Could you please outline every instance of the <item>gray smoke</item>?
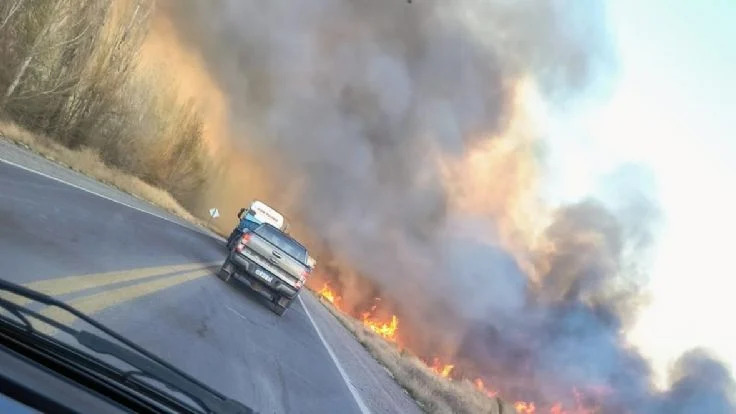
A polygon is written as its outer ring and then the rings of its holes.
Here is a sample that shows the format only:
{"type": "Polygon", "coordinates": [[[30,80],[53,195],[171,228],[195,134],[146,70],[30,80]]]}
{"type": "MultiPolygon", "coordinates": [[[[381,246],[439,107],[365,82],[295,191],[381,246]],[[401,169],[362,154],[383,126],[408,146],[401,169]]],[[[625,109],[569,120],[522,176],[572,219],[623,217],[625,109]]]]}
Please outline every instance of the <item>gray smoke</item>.
{"type": "MultiPolygon", "coordinates": [[[[692,351],[681,357],[674,370],[672,387],[662,394],[654,391],[650,366],[637,351],[628,344],[623,332],[641,298],[638,281],[630,279],[631,272],[638,274],[636,260],[646,257],[657,221],[657,209],[643,198],[633,197],[612,211],[598,202],[590,200],[558,209],[553,223],[547,230],[547,236],[555,242],[555,251],[549,256],[550,267],[541,284],[528,288],[523,305],[514,304],[514,312],[489,312],[470,326],[456,356],[462,370],[480,375],[488,382],[494,382],[503,395],[549,404],[560,401],[567,407],[581,407],[601,413],[736,413],[735,381],[722,363],[701,350],[692,351]],[[639,257],[629,254],[634,249],[639,249],[639,257]]],[[[490,297],[496,284],[492,282],[485,292],[490,297]]],[[[506,278],[512,278],[519,272],[506,272],[506,278]]],[[[504,288],[499,295],[509,295],[504,288]]]]}
{"type": "Polygon", "coordinates": [[[291,209],[324,244],[323,252],[334,251],[348,259],[354,270],[370,280],[381,295],[393,300],[410,329],[407,338],[425,356],[451,348],[470,374],[482,375],[513,397],[555,401],[569,395],[574,385],[612,412],[619,408],[664,412],[668,404],[689,403],[722,390],[705,361],[683,364],[682,386],[661,397],[650,392],[648,364],[623,342],[621,331],[639,296],[635,285],[620,276],[636,265],[628,253],[647,246],[646,226],[592,202],[561,208],[547,234],[558,246],[545,279],[539,286],[531,284],[509,253],[496,244],[480,242],[476,234],[496,234],[496,223],[482,217],[459,217],[452,212],[434,155],[460,156],[474,143],[503,133],[512,114],[512,94],[515,81],[522,76],[533,76],[551,102],[564,102],[596,80],[596,75],[610,66],[612,53],[606,37],[605,10],[601,1],[571,2],[536,0],[415,0],[411,5],[402,0],[219,0],[215,1],[181,0],[163,4],[163,12],[173,20],[183,38],[204,56],[208,69],[228,96],[238,146],[271,161],[275,188],[288,188],[297,183],[301,191],[298,205],[291,209]]]}
{"type": "Polygon", "coordinates": [[[716,414],[736,412],[736,384],[732,376],[725,367],[703,350],[693,350],[682,356],[675,365],[673,372],[675,380],[671,388],[661,399],[656,407],[659,412],[679,414],[692,413],[712,413],[716,414]]]}
{"type": "Polygon", "coordinates": [[[281,186],[297,181],[305,185],[298,211],[303,221],[362,272],[400,296],[431,288],[425,281],[441,279],[447,269],[436,244],[437,235],[445,230],[447,197],[433,154],[461,154],[476,140],[502,132],[510,116],[512,87],[519,76],[533,74],[551,95],[564,95],[588,83],[596,69],[609,59],[600,3],[570,4],[542,1],[423,1],[410,4],[396,0],[362,1],[358,0],[253,1],[220,0],[216,2],[172,1],[166,13],[174,17],[183,36],[200,51],[230,99],[234,128],[243,138],[239,144],[248,151],[277,154],[281,186]]]}

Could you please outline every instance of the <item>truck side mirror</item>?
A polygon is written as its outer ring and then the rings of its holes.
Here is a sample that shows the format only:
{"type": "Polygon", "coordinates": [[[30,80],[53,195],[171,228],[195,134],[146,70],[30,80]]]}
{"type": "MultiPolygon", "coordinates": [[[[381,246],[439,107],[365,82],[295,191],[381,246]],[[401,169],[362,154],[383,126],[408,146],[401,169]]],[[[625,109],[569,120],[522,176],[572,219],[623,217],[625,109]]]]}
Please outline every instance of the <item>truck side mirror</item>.
{"type": "Polygon", "coordinates": [[[241,208],[237,215],[237,218],[240,219],[242,215],[245,211],[245,208],[241,208]]]}

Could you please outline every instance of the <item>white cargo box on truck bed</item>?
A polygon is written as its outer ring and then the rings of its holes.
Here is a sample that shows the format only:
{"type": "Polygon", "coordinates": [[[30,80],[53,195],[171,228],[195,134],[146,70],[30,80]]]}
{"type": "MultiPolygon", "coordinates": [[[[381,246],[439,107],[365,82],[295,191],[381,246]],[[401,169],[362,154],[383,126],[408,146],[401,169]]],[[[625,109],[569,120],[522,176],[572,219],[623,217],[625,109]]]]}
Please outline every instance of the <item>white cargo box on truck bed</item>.
{"type": "Polygon", "coordinates": [[[249,206],[254,219],[261,223],[268,223],[281,230],[284,230],[285,221],[283,216],[278,212],[261,201],[256,200],[249,206]]]}

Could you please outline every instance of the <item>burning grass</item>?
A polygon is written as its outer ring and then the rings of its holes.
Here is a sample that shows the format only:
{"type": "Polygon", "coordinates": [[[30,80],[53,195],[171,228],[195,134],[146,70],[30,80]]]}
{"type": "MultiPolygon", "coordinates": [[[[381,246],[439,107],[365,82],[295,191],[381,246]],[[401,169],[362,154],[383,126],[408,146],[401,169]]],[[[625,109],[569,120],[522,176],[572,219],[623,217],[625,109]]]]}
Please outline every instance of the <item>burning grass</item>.
{"type": "Polygon", "coordinates": [[[471,380],[454,371],[456,366],[435,356],[429,360],[423,360],[404,347],[399,336],[399,319],[396,315],[383,319],[378,316],[377,303],[368,310],[355,317],[351,316],[343,310],[341,296],[326,283],[317,293],[323,303],[328,309],[357,339],[371,354],[375,359],[389,370],[400,385],[405,388],[425,411],[431,413],[507,413],[528,414],[594,414],[600,411],[596,408],[587,408],[577,390],[573,390],[578,404],[573,408],[565,408],[561,402],[542,407],[532,401],[516,401],[511,404],[500,398],[498,392],[479,378],[471,380]]]}
{"type": "Polygon", "coordinates": [[[512,405],[504,402],[483,387],[479,388],[477,384],[468,380],[452,381],[449,377],[454,367],[450,364],[443,364],[437,358],[429,365],[406,350],[400,350],[396,343],[399,319],[394,315],[389,321],[381,321],[368,312],[360,321],[340,311],[333,305],[340,300],[326,284],[322,289],[317,292],[326,307],[356,338],[370,353],[377,361],[387,368],[399,385],[405,388],[426,413],[479,413],[506,414],[516,412],[526,414],[534,411],[520,411],[512,405]]]}

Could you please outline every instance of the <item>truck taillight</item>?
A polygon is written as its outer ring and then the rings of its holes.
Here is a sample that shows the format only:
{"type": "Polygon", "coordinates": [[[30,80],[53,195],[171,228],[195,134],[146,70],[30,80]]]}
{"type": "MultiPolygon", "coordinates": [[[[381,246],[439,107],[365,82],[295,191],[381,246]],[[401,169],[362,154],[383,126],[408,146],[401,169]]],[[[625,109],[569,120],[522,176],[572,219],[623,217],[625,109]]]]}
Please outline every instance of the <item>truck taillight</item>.
{"type": "Polygon", "coordinates": [[[249,233],[245,233],[241,238],[235,249],[239,254],[244,248],[246,243],[250,240],[252,235],[249,233]]]}

